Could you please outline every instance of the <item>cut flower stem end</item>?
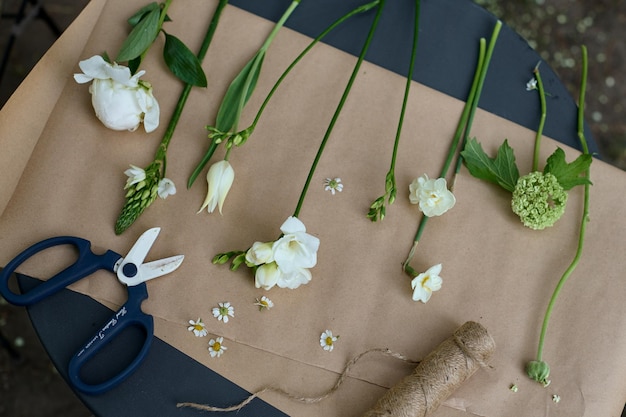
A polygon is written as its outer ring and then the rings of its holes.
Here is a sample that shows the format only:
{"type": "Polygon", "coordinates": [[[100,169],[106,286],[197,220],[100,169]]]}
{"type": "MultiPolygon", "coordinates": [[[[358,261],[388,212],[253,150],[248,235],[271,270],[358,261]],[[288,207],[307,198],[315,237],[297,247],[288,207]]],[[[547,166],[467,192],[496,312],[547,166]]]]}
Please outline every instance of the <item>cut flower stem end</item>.
{"type": "MultiPolygon", "coordinates": [[[[551,297],[546,310],[542,326],[539,340],[536,360],[528,363],[526,371],[529,377],[545,385],[547,376],[543,376],[546,367],[549,375],[549,366],[543,360],[543,351],[548,325],[556,300],[564,285],[575,269],[580,261],[582,255],[587,225],[589,218],[589,204],[590,182],[584,183],[584,193],[583,208],[580,225],[577,249],[573,259],[570,264],[561,277],[551,297]]],[[[584,134],[584,112],[585,94],[587,81],[588,63],[587,49],[584,45],[581,47],[582,55],[582,72],[578,111],[578,134],[584,154],[589,154],[588,146],[584,134]]],[[[589,179],[590,175],[589,168],[584,174],[585,179],[589,179]]]]}

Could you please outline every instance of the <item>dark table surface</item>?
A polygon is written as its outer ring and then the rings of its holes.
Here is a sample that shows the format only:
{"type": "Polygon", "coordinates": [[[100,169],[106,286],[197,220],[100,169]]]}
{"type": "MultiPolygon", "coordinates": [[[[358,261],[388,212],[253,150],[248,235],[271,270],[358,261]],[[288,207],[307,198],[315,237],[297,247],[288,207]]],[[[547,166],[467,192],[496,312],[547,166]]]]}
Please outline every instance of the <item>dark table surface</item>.
{"type": "MultiPolygon", "coordinates": [[[[218,406],[229,406],[246,398],[249,393],[159,339],[155,338],[143,365],[121,385],[102,395],[92,396],[77,392],[78,397],[98,416],[197,416],[199,412],[189,409],[176,409],[173,404],[189,399],[218,406]]],[[[461,100],[465,100],[474,72],[479,39],[490,37],[496,18],[469,0],[422,0],[420,38],[414,80],[461,100]]],[[[526,91],[526,82],[532,77],[532,69],[542,60],[526,41],[505,25],[501,31],[482,95],[479,107],[533,130],[539,124],[538,95],[526,91]]],[[[110,318],[112,311],[87,296],[66,290],[28,308],[32,322],[44,346],[61,375],[66,379],[68,362],[77,349],[110,318]]],[[[411,45],[415,1],[388,1],[366,60],[406,76],[411,45]]],[[[548,104],[550,112],[544,131],[546,135],[580,150],[576,133],[576,103],[547,63],[541,62],[541,75],[549,93],[548,104]]],[[[301,3],[285,26],[314,38],[337,18],[364,2],[360,0],[318,0],[301,3]]],[[[142,344],[144,335],[130,332],[101,354],[96,364],[85,369],[86,378],[98,378],[111,371],[110,363],[123,365],[142,344]]],[[[357,56],[374,14],[368,13],[350,20],[326,37],[324,42],[357,56]]],[[[290,0],[232,0],[230,4],[271,20],[277,20],[289,4],[290,0]]],[[[238,416],[255,416],[276,417],[286,415],[258,398],[238,412],[238,416]]],[[[37,284],[39,280],[19,275],[19,285],[24,291],[37,284]]],[[[598,151],[587,130],[591,153],[598,151]]]]}

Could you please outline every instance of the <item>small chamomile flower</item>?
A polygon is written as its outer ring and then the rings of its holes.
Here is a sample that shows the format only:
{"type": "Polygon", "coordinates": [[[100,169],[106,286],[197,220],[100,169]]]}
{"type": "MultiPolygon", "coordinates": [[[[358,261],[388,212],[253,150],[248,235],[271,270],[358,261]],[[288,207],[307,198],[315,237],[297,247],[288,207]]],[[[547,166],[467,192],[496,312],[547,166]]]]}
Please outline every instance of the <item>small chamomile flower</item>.
{"type": "Polygon", "coordinates": [[[517,385],[516,384],[512,384],[509,389],[510,391],[515,393],[518,392],[518,388],[519,389],[517,385]]]}
{"type": "Polygon", "coordinates": [[[258,306],[260,311],[264,310],[265,309],[269,310],[270,309],[274,306],[273,302],[267,297],[263,296],[259,298],[256,298],[254,305],[258,306]]]}
{"type": "Polygon", "coordinates": [[[234,317],[234,308],[228,301],[223,303],[218,303],[218,307],[213,308],[212,311],[213,316],[219,320],[225,323],[229,322],[229,317],[234,317]]]}
{"type": "Polygon", "coordinates": [[[189,324],[188,331],[192,331],[196,337],[203,337],[207,335],[207,332],[205,324],[203,323],[201,318],[198,318],[197,321],[191,320],[189,320],[189,324]]]}
{"type": "Polygon", "coordinates": [[[321,334],[320,339],[320,346],[326,351],[332,351],[334,348],[334,343],[338,340],[339,336],[333,336],[332,331],[328,330],[326,330],[321,334]]]}
{"type": "Polygon", "coordinates": [[[533,77],[528,81],[526,85],[526,89],[527,91],[531,91],[536,89],[538,88],[537,83],[537,79],[533,77]]]}
{"type": "Polygon", "coordinates": [[[335,178],[326,178],[324,181],[324,186],[325,191],[330,191],[333,196],[337,192],[341,192],[343,188],[343,185],[341,181],[341,178],[337,177],[335,178]]]}
{"type": "Polygon", "coordinates": [[[218,337],[214,339],[210,339],[208,349],[211,356],[212,357],[219,357],[223,354],[226,349],[227,351],[227,347],[223,345],[223,337],[218,337]]]}
{"type": "Polygon", "coordinates": [[[552,397],[553,402],[555,403],[559,403],[561,401],[561,397],[559,395],[555,394],[552,397]]]}

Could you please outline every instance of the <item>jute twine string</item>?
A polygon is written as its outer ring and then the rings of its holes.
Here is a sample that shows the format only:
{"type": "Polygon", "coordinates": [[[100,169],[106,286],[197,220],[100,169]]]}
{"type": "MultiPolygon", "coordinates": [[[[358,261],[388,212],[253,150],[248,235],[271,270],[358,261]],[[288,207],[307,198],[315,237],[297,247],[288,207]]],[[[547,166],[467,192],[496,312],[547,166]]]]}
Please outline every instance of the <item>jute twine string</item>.
{"type": "Polygon", "coordinates": [[[435,410],[444,400],[481,366],[485,367],[495,348],[495,343],[484,327],[474,322],[467,322],[421,362],[414,362],[402,355],[386,349],[378,348],[368,350],[356,356],[349,361],[333,386],[327,391],[318,396],[313,397],[299,396],[277,387],[268,386],[252,394],[241,403],[225,408],[189,402],[178,403],[176,407],[189,407],[203,411],[220,412],[239,411],[262,394],[268,392],[273,392],[295,401],[307,404],[317,403],[327,398],[338,390],[347,377],[351,369],[363,356],[376,352],[413,364],[418,364],[414,372],[389,390],[378,402],[375,407],[367,412],[363,417],[423,417],[435,410]]]}

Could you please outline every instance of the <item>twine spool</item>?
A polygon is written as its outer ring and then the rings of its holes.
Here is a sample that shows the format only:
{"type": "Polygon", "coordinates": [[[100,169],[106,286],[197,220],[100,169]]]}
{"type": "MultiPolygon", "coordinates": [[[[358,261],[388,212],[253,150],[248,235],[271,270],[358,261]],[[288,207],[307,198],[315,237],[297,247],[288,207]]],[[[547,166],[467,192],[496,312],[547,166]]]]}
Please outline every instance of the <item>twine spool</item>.
{"type": "Polygon", "coordinates": [[[424,417],[435,411],[461,384],[481,367],[486,366],[495,349],[495,342],[484,327],[475,322],[468,321],[455,331],[453,335],[442,343],[418,364],[413,373],[391,388],[377,403],[374,408],[365,413],[363,417],[424,417]]]}

